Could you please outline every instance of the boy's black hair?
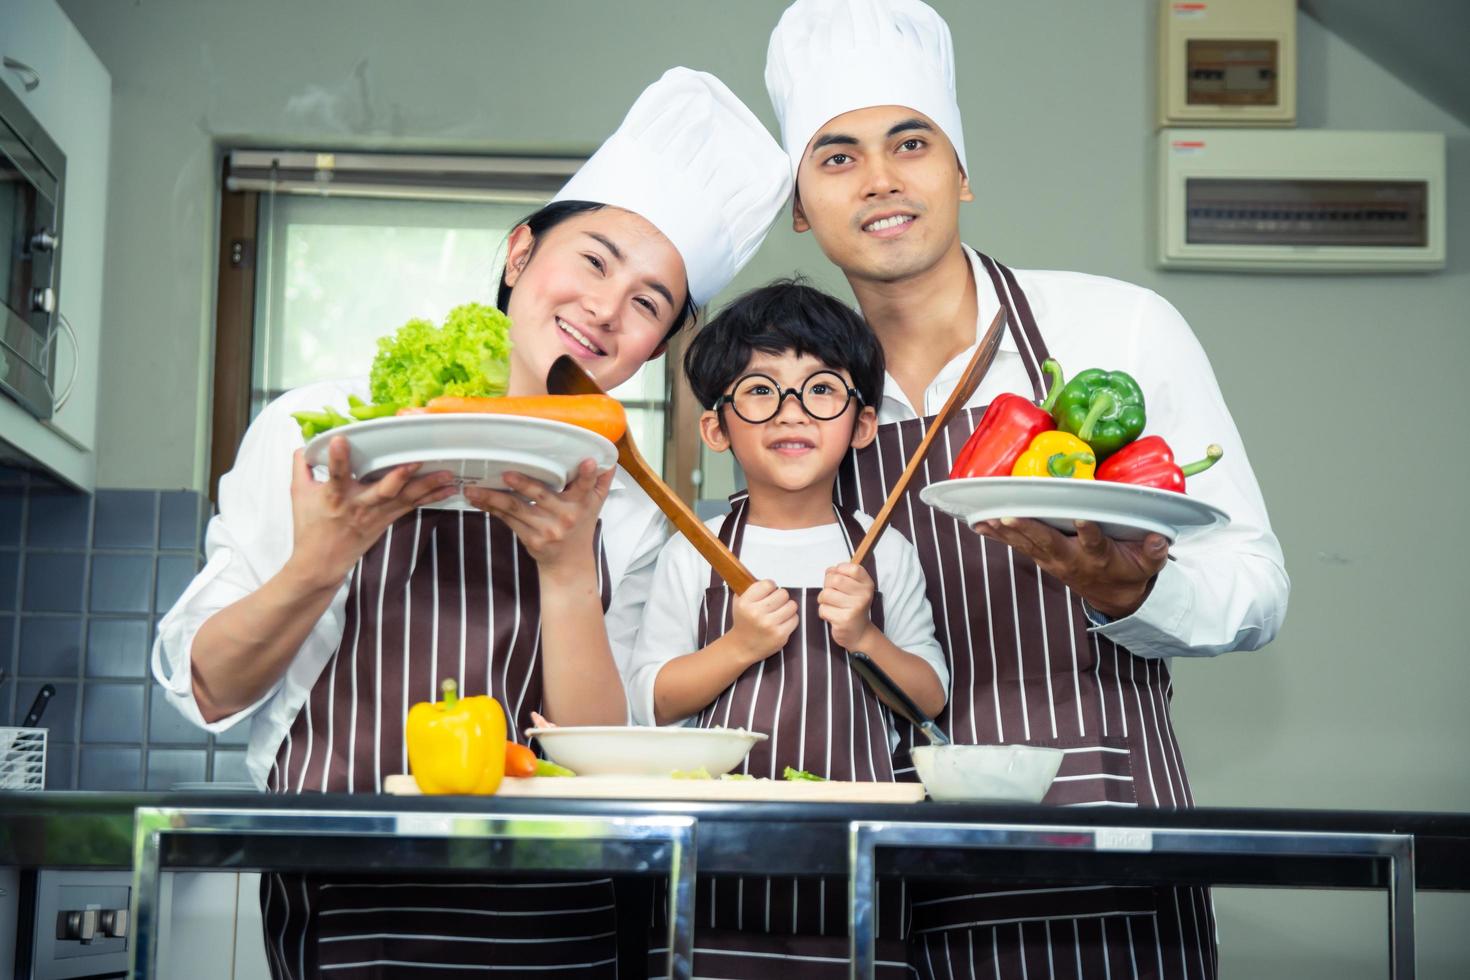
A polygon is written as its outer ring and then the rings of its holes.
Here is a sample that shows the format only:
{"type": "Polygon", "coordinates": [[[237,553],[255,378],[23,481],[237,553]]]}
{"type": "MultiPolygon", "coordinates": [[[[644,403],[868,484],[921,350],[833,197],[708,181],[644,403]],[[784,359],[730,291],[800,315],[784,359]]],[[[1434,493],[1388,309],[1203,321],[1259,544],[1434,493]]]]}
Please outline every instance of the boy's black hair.
{"type": "MultiPolygon", "coordinates": [[[[532,255],[541,242],[542,235],[563,222],[577,215],[600,210],[606,206],[600,203],[576,200],[553,201],[521,220],[517,225],[527,225],[531,232],[534,240],[532,255]]],[[[686,283],[686,294],[683,308],[679,311],[673,324],[662,339],[667,342],[685,326],[693,322],[698,312],[686,283]]],[[[508,304],[514,288],[507,284],[503,274],[497,290],[496,308],[503,312],[508,312],[508,304]]]]}
{"type": "Polygon", "coordinates": [[[695,334],[684,357],[684,370],[694,393],[705,409],[712,409],[724,391],[744,374],[754,352],[808,354],[832,368],[846,370],[865,405],[877,408],[882,395],[885,372],[882,349],[872,331],[857,312],[832,296],[796,278],[777,280],[738,296],[695,334]]]}

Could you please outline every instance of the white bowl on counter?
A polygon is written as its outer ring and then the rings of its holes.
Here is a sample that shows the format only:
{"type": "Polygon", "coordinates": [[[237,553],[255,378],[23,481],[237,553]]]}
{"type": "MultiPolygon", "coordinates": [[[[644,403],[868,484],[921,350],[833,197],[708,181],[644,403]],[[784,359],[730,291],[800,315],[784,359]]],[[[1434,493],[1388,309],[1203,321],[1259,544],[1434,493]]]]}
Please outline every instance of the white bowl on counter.
{"type": "Polygon", "coordinates": [[[668,777],[675,772],[692,772],[702,769],[712,777],[718,777],[737,768],[755,744],[768,736],[740,729],[619,726],[560,726],[529,729],[527,734],[536,738],[550,761],[567,768],[580,776],[637,776],[668,777]]]}
{"type": "Polygon", "coordinates": [[[930,797],[937,801],[1004,802],[1039,803],[1045,796],[1060,767],[1064,753],[1058,749],[1021,745],[952,745],[918,745],[910,751],[917,771],[930,797]]]}

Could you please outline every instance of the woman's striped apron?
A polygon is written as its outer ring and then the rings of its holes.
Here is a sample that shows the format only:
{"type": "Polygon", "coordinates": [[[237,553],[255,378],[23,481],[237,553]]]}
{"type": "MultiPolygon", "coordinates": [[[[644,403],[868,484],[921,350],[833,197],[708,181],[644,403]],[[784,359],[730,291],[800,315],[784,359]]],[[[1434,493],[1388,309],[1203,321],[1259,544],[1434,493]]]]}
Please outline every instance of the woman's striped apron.
{"type": "MultiPolygon", "coordinates": [[[[454,676],[464,694],[489,693],[505,708],[509,735],[517,740],[541,705],[539,589],[536,564],[506,525],[479,511],[420,509],[397,521],[361,559],[351,575],[343,637],[282,743],[267,786],[273,792],[380,792],[385,775],[408,772],[403,722],[412,703],[437,699],[441,680],[454,676]]],[[[506,877],[489,881],[446,876],[263,874],[261,899],[268,960],[276,980],[314,978],[482,977],[486,970],[548,978],[616,978],[616,920],[611,880],[534,880],[506,877]]],[[[597,546],[600,589],[604,611],[612,593],[599,531],[597,546]]]]}
{"type": "MultiPolygon", "coordinates": [[[[739,772],[779,780],[787,766],[835,780],[892,781],[891,714],[846,663],[846,650],[833,642],[828,625],[818,617],[818,588],[788,589],[799,608],[800,623],[782,650],[748,669],[693,720],[697,726],[741,728],[770,735],[751,750],[739,772]]],[[[846,878],[702,877],[697,888],[694,974],[699,977],[762,978],[782,975],[846,980],[848,973],[848,887],[846,878]]],[[[905,904],[902,885],[879,893],[879,977],[910,977],[902,939],[905,904]]],[[[733,595],[712,569],[700,614],[697,643],[700,649],[727,633],[733,624],[733,595]]],[[[748,501],[743,493],[732,498],[733,509],[721,526],[719,537],[738,557],[748,521],[748,501]]],[[[865,531],[853,516],[836,510],[849,554],[865,531]]],[[[650,950],[650,975],[663,976],[666,949],[650,950]]],[[[881,630],[883,624],[881,595],[875,593],[869,616],[881,630]]],[[[876,584],[878,577],[871,553],[862,564],[876,584]]],[[[654,936],[664,935],[656,918],[654,936]]]]}
{"type": "MultiPolygon", "coordinates": [[[[946,479],[953,460],[984,413],[983,407],[960,411],[935,444],[893,516],[893,527],[917,547],[940,642],[950,663],[951,689],[940,723],[957,743],[973,744],[1021,743],[1062,748],[1067,755],[1045,802],[1058,805],[1172,807],[1193,806],[1169,711],[1172,684],[1165,661],[1137,657],[1090,629],[1081,599],[1019,552],[980,536],[918,499],[923,486],[946,479]]],[[[911,958],[924,976],[1049,977],[1215,977],[1217,969],[1212,909],[1207,890],[1136,887],[1032,887],[978,882],[962,884],[910,883],[913,911],[911,958]]],[[[874,444],[848,455],[835,495],[840,507],[876,513],[920,441],[930,418],[881,424],[874,444]]],[[[1040,364],[1049,356],[1028,303],[1011,271],[982,255],[1039,402],[1045,392],[1040,364]]],[[[904,722],[895,765],[902,779],[913,771],[907,753],[915,732],[904,722]]]]}

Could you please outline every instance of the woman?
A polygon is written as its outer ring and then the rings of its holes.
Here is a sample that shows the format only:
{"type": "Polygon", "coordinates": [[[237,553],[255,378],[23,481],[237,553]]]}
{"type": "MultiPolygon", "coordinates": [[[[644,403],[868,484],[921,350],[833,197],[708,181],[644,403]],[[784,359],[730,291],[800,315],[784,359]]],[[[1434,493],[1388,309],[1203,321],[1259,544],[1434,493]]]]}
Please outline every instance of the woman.
{"type": "MultiPolygon", "coordinates": [[[[512,731],[522,731],[536,710],[569,724],[624,723],[627,711],[616,664],[629,653],[665,524],[646,497],[612,471],[599,475],[589,459],[562,492],[511,474],[506,481],[517,493],[466,491],[475,512],[421,509],[452,494],[448,476],[401,466],[371,485],[351,479],[345,438],[331,441],[327,480],[313,480],[291,412],[365,394],[362,380],[299,388],[268,406],[246,434],[234,470],[220,481],[220,509],[207,538],[208,563],[160,626],[153,671],[184,714],[214,732],[250,717],[249,771],[258,784],[276,792],[377,792],[388,774],[408,771],[401,728],[409,704],[434,697],[434,677],[455,676],[465,694],[489,693],[504,705],[512,731]]],[[[509,394],[544,394],[547,369],[562,353],[578,357],[604,388],[626,381],[753,254],[789,188],[788,167],[760,123],[715,77],[675,68],[642,94],[620,127],[548,206],[512,231],[498,303],[513,321],[509,394]]],[[[261,893],[269,959],[276,977],[415,976],[481,975],[486,967],[532,970],[542,977],[615,975],[615,926],[611,882],[441,881],[265,875],[261,893]]]]}

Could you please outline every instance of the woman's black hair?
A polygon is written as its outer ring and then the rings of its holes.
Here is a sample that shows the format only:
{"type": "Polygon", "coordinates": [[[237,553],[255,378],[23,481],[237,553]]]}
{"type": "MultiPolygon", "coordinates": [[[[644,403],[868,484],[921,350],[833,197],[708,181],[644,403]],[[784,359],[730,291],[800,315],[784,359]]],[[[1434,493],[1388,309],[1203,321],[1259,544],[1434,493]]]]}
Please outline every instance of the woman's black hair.
{"type": "Polygon", "coordinates": [[[877,407],[882,395],[885,373],[883,351],[869,326],[856,311],[832,296],[795,278],[778,280],[742,294],[724,308],[693,336],[684,358],[684,370],[694,393],[705,409],[712,409],[724,391],[744,374],[754,352],[808,354],[826,366],[847,371],[865,406],[877,407]]]}
{"type": "MultiPolygon", "coordinates": [[[[529,215],[517,224],[527,226],[533,237],[532,255],[538,247],[544,234],[574,216],[599,210],[606,206],[602,203],[577,200],[564,200],[550,203],[529,215]]],[[[698,313],[686,284],[686,291],[684,307],[663,339],[665,343],[693,320],[698,313]]],[[[513,289],[506,281],[503,272],[497,291],[496,308],[503,312],[508,312],[508,305],[513,289]]]]}

